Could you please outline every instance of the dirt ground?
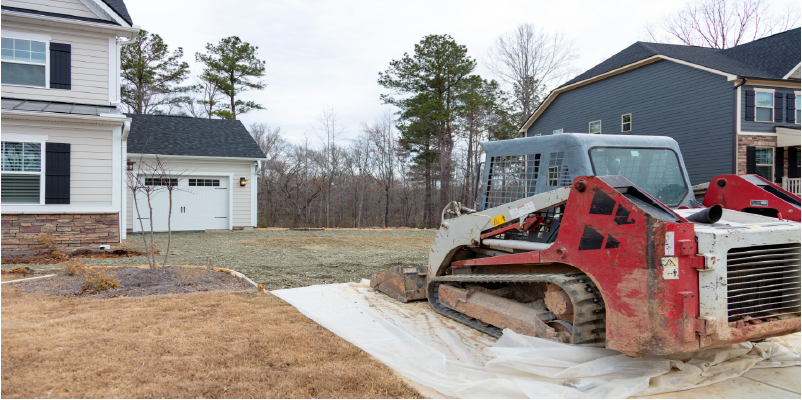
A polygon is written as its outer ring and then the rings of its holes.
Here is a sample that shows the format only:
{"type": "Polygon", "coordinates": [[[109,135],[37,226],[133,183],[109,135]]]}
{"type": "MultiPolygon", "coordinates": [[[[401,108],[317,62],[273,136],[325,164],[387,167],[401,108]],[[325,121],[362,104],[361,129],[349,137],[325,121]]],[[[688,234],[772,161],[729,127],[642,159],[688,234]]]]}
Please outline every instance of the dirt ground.
{"type": "Polygon", "coordinates": [[[76,296],[80,295],[106,298],[129,297],[183,293],[204,292],[219,290],[256,290],[251,286],[237,277],[218,271],[208,271],[202,268],[192,268],[177,267],[173,268],[144,269],[138,268],[111,268],[103,272],[118,282],[117,288],[100,291],[88,290],[82,286],[86,278],[82,275],[68,276],[61,275],[54,277],[27,281],[16,284],[20,291],[51,295],[70,296],[76,296]]]}
{"type": "Polygon", "coordinates": [[[390,369],[364,352],[308,319],[291,306],[274,296],[244,291],[221,291],[171,295],[113,298],[55,296],[26,292],[16,285],[2,285],[2,382],[0,395],[4,398],[420,398],[419,394],[400,380],[390,369]]]}
{"type": "MultiPolygon", "coordinates": [[[[427,263],[427,254],[436,233],[434,230],[396,229],[296,231],[290,230],[268,229],[244,232],[184,233],[173,234],[168,264],[181,265],[205,265],[206,255],[210,255],[214,266],[239,271],[269,290],[329,283],[358,282],[374,274],[399,265],[421,265],[427,263]]],[[[148,264],[145,256],[107,259],[86,259],[87,265],[108,265],[119,266],[148,264]]],[[[120,247],[144,251],[141,234],[130,234],[120,247]]],[[[59,264],[48,265],[26,264],[40,274],[47,274],[59,268],[59,264]]],[[[166,250],[167,234],[156,234],[155,239],[158,248],[163,254],[166,250]]],[[[7,270],[16,264],[2,264],[7,270]]],[[[162,257],[156,257],[159,263],[163,262],[162,257]]]]}

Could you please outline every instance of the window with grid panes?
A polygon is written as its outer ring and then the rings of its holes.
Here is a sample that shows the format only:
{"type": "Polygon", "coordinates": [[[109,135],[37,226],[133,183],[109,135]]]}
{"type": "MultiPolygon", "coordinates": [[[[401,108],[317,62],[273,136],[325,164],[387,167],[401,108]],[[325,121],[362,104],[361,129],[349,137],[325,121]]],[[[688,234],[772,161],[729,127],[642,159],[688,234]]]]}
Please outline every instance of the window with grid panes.
{"type": "Polygon", "coordinates": [[[756,91],[755,96],[755,121],[764,122],[773,122],[774,93],[756,91]]]}
{"type": "Polygon", "coordinates": [[[47,43],[38,41],[2,37],[2,44],[1,54],[2,64],[2,84],[7,84],[31,86],[46,87],[47,53],[47,43]]]}
{"type": "Polygon", "coordinates": [[[41,203],[40,193],[42,178],[42,143],[20,142],[2,142],[2,166],[0,171],[1,179],[1,203],[41,203]]]}
{"type": "Polygon", "coordinates": [[[773,153],[773,148],[769,147],[756,147],[755,151],[756,159],[756,174],[772,182],[774,178],[773,173],[774,166],[773,153]]]}

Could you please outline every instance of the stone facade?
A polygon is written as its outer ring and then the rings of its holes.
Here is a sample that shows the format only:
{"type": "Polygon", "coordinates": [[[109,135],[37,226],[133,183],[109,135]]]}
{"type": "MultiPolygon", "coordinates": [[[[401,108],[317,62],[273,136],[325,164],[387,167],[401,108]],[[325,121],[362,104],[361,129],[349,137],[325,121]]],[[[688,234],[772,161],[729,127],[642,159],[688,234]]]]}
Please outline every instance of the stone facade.
{"type": "Polygon", "coordinates": [[[768,147],[775,148],[777,144],[777,138],[774,136],[750,135],[739,135],[738,140],[737,174],[742,175],[746,174],[746,159],[747,147],[751,146],[758,147],[768,147]]]}
{"type": "Polygon", "coordinates": [[[115,244],[119,242],[119,230],[118,213],[73,213],[69,214],[57,213],[3,213],[2,218],[2,251],[27,250],[40,249],[46,247],[42,242],[49,238],[53,241],[52,248],[62,249],[95,246],[103,244],[115,244]]]}

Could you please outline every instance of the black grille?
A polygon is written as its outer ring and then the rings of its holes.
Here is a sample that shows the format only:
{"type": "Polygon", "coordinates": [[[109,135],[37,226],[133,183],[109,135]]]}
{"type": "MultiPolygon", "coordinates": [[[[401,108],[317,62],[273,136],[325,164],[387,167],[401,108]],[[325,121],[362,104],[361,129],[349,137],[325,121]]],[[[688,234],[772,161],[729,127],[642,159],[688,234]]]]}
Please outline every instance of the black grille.
{"type": "Polygon", "coordinates": [[[731,249],[727,256],[727,277],[728,311],[729,321],[735,321],[744,316],[761,318],[800,313],[800,243],[758,246],[731,249]]]}

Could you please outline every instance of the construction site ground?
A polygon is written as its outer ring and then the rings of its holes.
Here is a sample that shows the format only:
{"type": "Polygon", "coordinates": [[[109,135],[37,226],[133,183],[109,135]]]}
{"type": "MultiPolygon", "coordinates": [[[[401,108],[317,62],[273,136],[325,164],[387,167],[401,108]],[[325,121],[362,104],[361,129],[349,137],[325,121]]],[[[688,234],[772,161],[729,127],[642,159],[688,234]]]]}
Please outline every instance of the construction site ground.
{"type": "MultiPolygon", "coordinates": [[[[346,229],[312,230],[262,229],[246,232],[173,233],[168,264],[177,265],[206,265],[206,255],[211,256],[213,266],[235,270],[244,274],[257,283],[263,284],[267,290],[308,286],[318,284],[356,282],[394,266],[403,265],[421,265],[427,262],[427,252],[436,233],[432,230],[404,229],[346,229]]],[[[85,259],[87,265],[127,266],[148,264],[146,256],[103,259],[85,259]]],[[[145,251],[141,234],[129,234],[127,239],[119,247],[145,251]]],[[[50,273],[61,268],[61,264],[23,264],[34,270],[37,275],[50,273]]],[[[167,251],[167,234],[154,234],[156,249],[163,254],[167,251]]],[[[18,264],[2,264],[3,269],[13,268],[18,264]]],[[[162,256],[156,258],[159,263],[164,262],[162,256]]]]}
{"type": "MultiPolygon", "coordinates": [[[[258,379],[250,369],[213,379],[230,382],[232,386],[221,385],[219,393],[209,385],[176,388],[177,392],[159,391],[158,387],[198,376],[170,375],[168,369],[162,371],[163,377],[137,378],[136,384],[147,383],[143,392],[118,393],[116,397],[412,397],[419,395],[407,385],[400,385],[396,375],[377,375],[368,393],[356,392],[354,388],[334,385],[326,374],[348,380],[336,371],[354,369],[351,364],[372,369],[377,361],[301,315],[290,306],[270,295],[260,298],[231,292],[198,293],[123,299],[58,299],[35,301],[34,293],[23,294],[3,284],[3,397],[115,397],[94,389],[80,393],[71,391],[81,385],[67,386],[40,393],[22,390],[13,395],[7,391],[8,357],[23,357],[26,352],[40,352],[51,337],[40,337],[57,328],[30,316],[43,312],[52,317],[65,313],[63,321],[77,319],[65,329],[75,331],[60,333],[53,346],[43,353],[42,363],[59,358],[58,352],[77,345],[70,353],[108,360],[104,370],[78,372],[110,377],[118,364],[133,371],[136,355],[134,346],[118,355],[113,346],[94,350],[98,343],[113,343],[114,333],[138,338],[139,346],[148,349],[148,340],[159,341],[165,334],[176,335],[175,340],[186,340],[193,335],[204,338],[205,332],[190,330],[184,335],[171,326],[154,325],[153,330],[124,332],[127,321],[137,321],[137,312],[165,313],[158,320],[174,319],[187,322],[186,330],[202,321],[205,328],[234,334],[230,338],[238,352],[233,360],[213,360],[207,357],[218,347],[225,348],[225,340],[204,340],[199,347],[205,355],[191,356],[180,354],[184,361],[205,370],[220,363],[236,363],[238,367],[266,371],[273,377],[263,383],[273,391],[254,393],[241,391],[248,377],[258,379]],[[271,350],[270,357],[252,358],[284,340],[306,340],[303,354],[290,353],[295,361],[288,362],[271,350]],[[278,377],[289,373],[304,379],[298,389],[272,386],[278,377]],[[133,310],[108,321],[91,316],[102,300],[106,302],[101,308],[112,318],[114,307],[133,310]],[[248,350],[251,335],[262,335],[269,331],[269,340],[254,350],[248,350]],[[230,317],[220,307],[229,301],[243,316],[230,317]],[[111,334],[99,342],[86,335],[94,330],[111,334]],[[324,352],[312,357],[324,344],[339,349],[334,353],[324,352]],[[6,325],[10,317],[28,325],[6,325]],[[270,323],[240,327],[267,318],[270,323]],[[83,310],[80,318],[68,315],[77,310],[83,310]],[[12,343],[20,347],[19,352],[9,352],[12,343]],[[328,360],[328,356],[343,359],[341,364],[328,360]],[[247,307],[254,307],[254,313],[246,312],[247,307]],[[276,328],[287,322],[286,330],[276,328]]],[[[394,266],[426,264],[428,250],[437,231],[409,229],[347,229],[313,230],[262,229],[248,232],[177,233],[172,235],[169,265],[204,265],[209,255],[214,266],[238,271],[270,290],[334,283],[357,282],[394,266]]],[[[798,398],[800,394],[799,367],[752,371],[741,377],[708,387],[673,393],[666,397],[700,398],[727,397],[798,398]]],[[[53,363],[44,370],[54,375],[42,375],[31,371],[15,376],[23,383],[16,388],[35,387],[37,380],[63,374],[67,370],[53,363]]],[[[145,256],[106,259],[85,259],[88,265],[128,266],[148,264],[145,256]]],[[[141,234],[130,234],[120,247],[144,251],[141,234]]],[[[144,365],[161,357],[177,357],[170,349],[154,346],[144,365]]],[[[55,273],[61,265],[24,264],[34,270],[34,276],[55,273]]],[[[167,234],[155,234],[157,249],[166,252],[167,234]]],[[[424,396],[438,397],[436,392],[419,390],[424,396]]],[[[109,387],[101,380],[97,380],[98,388],[109,387]]],[[[292,346],[281,345],[281,349],[291,352],[292,346]]],[[[14,268],[15,264],[3,264],[3,269],[14,268]]],[[[48,317],[55,324],[63,320],[48,317]]]]}

